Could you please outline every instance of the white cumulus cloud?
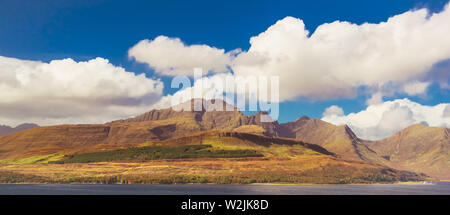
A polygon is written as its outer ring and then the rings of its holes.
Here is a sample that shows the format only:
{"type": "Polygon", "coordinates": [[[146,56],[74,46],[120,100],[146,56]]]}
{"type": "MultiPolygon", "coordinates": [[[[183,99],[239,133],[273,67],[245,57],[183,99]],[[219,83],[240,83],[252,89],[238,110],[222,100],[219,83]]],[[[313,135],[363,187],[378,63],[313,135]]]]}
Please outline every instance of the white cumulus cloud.
{"type": "Polygon", "coordinates": [[[443,117],[450,117],[450,104],[446,106],[444,110],[443,117]]]}
{"type": "Polygon", "coordinates": [[[338,106],[334,105],[331,106],[325,109],[324,114],[323,112],[323,117],[334,116],[340,116],[344,114],[344,112],[342,108],[338,106]]]}
{"type": "Polygon", "coordinates": [[[171,76],[182,75],[193,76],[193,70],[197,67],[209,72],[224,72],[228,71],[228,67],[232,61],[232,57],[236,51],[232,51],[226,54],[224,49],[220,49],[206,45],[186,45],[178,38],[171,38],[164,36],[159,36],[152,40],[143,40],[139,42],[130,49],[128,53],[129,57],[133,58],[138,62],[145,63],[155,70],[155,72],[164,75],[171,76]]]}
{"type": "Polygon", "coordinates": [[[430,84],[430,82],[425,82],[413,81],[415,82],[408,83],[404,85],[404,88],[403,88],[406,93],[411,96],[416,95],[425,94],[427,89],[430,84]]]}
{"type": "Polygon", "coordinates": [[[367,105],[371,105],[378,104],[383,102],[383,93],[380,91],[377,92],[372,94],[370,98],[368,99],[367,99],[366,103],[367,105]]]}
{"type": "Polygon", "coordinates": [[[407,99],[396,99],[398,100],[388,101],[378,104],[368,106],[366,109],[356,113],[351,113],[347,115],[324,115],[323,120],[338,125],[348,124],[357,135],[359,137],[370,140],[378,140],[389,136],[402,129],[414,124],[421,123],[430,126],[435,126],[450,127],[450,115],[448,112],[450,104],[446,103],[440,104],[433,106],[422,105],[407,99]]]}
{"type": "Polygon", "coordinates": [[[204,100],[219,99],[227,101],[230,104],[234,104],[234,99],[233,101],[229,100],[226,96],[227,88],[225,81],[227,76],[234,77],[229,73],[222,73],[207,77],[203,77],[194,81],[194,83],[189,82],[187,86],[185,85],[180,86],[176,85],[175,86],[177,89],[178,87],[182,88],[173,94],[169,94],[162,97],[156,104],[152,105],[152,109],[163,109],[171,107],[191,100],[192,99],[206,99],[204,100]]]}
{"type": "MultiPolygon", "coordinates": [[[[305,97],[314,99],[349,98],[356,96],[360,87],[378,87],[386,84],[399,85],[407,84],[403,87],[397,87],[397,93],[420,94],[426,90],[427,84],[415,82],[429,73],[432,66],[439,62],[450,59],[450,8],[448,4],[441,12],[432,14],[426,9],[410,11],[391,17],[387,21],[373,24],[368,22],[360,25],[342,21],[337,21],[320,25],[313,33],[309,33],[301,19],[287,17],[277,22],[262,33],[250,39],[250,46],[249,50],[238,55],[233,62],[233,72],[238,75],[272,75],[280,77],[280,101],[294,100],[300,97],[305,97]]],[[[382,101],[381,94],[374,97],[370,103],[377,103],[382,101]]]]}
{"type": "Polygon", "coordinates": [[[450,59],[450,27],[450,8],[448,4],[440,13],[431,13],[426,9],[413,10],[391,17],[384,22],[358,24],[342,21],[322,24],[313,32],[308,31],[301,19],[289,17],[279,20],[265,31],[250,39],[250,48],[246,51],[228,51],[205,45],[186,45],[178,38],[159,36],[151,40],[142,40],[130,49],[128,55],[138,62],[146,63],[159,74],[170,76],[183,75],[192,76],[194,68],[200,68],[211,73],[227,73],[231,67],[233,75],[245,77],[250,76],[278,76],[280,81],[280,101],[296,100],[300,98],[308,98],[312,100],[323,100],[339,98],[352,98],[360,94],[373,94],[367,102],[369,105],[383,102],[383,97],[399,94],[413,96],[425,94],[429,85],[437,80],[443,88],[448,81],[448,70],[433,73],[433,66],[450,59]]]}
{"type": "Polygon", "coordinates": [[[48,63],[10,58],[0,56],[0,114],[0,124],[16,125],[25,122],[31,122],[43,125],[69,123],[99,123],[143,112],[160,98],[162,94],[163,85],[161,81],[147,78],[144,74],[137,75],[131,72],[127,72],[123,68],[112,65],[108,60],[101,58],[77,62],[71,59],[55,60],[48,63]]]}

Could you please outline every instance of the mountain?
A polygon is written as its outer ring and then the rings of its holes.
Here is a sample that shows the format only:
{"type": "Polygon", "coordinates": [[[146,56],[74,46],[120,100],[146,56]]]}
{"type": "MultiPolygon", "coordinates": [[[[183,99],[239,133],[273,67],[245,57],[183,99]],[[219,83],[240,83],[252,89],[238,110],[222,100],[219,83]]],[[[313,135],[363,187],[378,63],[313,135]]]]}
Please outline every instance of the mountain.
{"type": "Polygon", "coordinates": [[[392,167],[418,172],[422,172],[441,179],[450,179],[450,129],[443,127],[429,127],[421,124],[417,124],[408,127],[400,131],[389,137],[379,141],[367,141],[366,144],[380,155],[384,157],[390,161],[392,167]]]}
{"type": "Polygon", "coordinates": [[[23,130],[28,129],[34,128],[36,127],[40,127],[36,124],[28,123],[23,123],[25,124],[21,124],[13,128],[13,127],[8,126],[4,125],[0,125],[0,136],[12,133],[23,130]]]}
{"type": "MultiPolygon", "coordinates": [[[[202,106],[198,111],[176,111],[176,107],[159,110],[153,110],[135,117],[102,124],[68,125],[61,125],[41,127],[19,132],[4,136],[0,136],[0,159],[11,158],[19,158],[56,153],[76,153],[93,151],[114,149],[122,147],[128,147],[150,141],[163,140],[185,136],[196,132],[212,130],[235,131],[260,134],[272,137],[278,137],[278,122],[266,123],[259,122],[262,112],[252,116],[247,116],[241,113],[238,109],[231,107],[231,111],[208,111],[202,106]]],[[[225,108],[230,105],[221,100],[217,100],[217,104],[221,105],[225,108]]],[[[186,104],[192,106],[192,110],[198,100],[191,100],[186,104]]]]}
{"type": "Polygon", "coordinates": [[[13,133],[8,135],[0,136],[0,159],[11,158],[19,158],[56,153],[68,154],[73,153],[114,149],[122,147],[129,147],[152,140],[160,140],[167,139],[171,137],[186,134],[191,131],[182,126],[182,129],[177,129],[177,123],[185,124],[182,122],[178,122],[175,120],[158,120],[156,121],[124,123],[100,124],[68,125],[62,125],[39,127],[13,133]]]}
{"type": "Polygon", "coordinates": [[[390,137],[380,141],[368,141],[358,138],[347,125],[337,126],[318,119],[312,119],[305,116],[292,122],[279,124],[278,122],[260,122],[261,115],[266,113],[262,112],[255,115],[247,116],[234,107],[221,100],[212,100],[213,105],[222,105],[225,111],[209,111],[209,106],[193,109],[201,100],[192,100],[171,108],[150,111],[132,118],[118,120],[103,124],[79,125],[62,125],[39,127],[20,131],[6,135],[0,136],[0,159],[16,159],[53,154],[65,154],[84,153],[134,147],[139,146],[144,143],[151,143],[162,141],[161,144],[167,144],[167,142],[202,132],[214,131],[261,135],[271,138],[277,138],[275,142],[282,139],[290,138],[304,143],[315,144],[345,160],[375,164],[400,169],[426,173],[431,176],[443,179],[450,179],[449,150],[448,128],[436,128],[419,125],[412,126],[390,137]],[[192,111],[175,111],[181,106],[190,106],[192,111]]]}
{"type": "Polygon", "coordinates": [[[263,112],[259,112],[257,115],[246,116],[236,108],[228,104],[222,100],[211,100],[211,103],[218,106],[222,106],[224,111],[206,110],[210,107],[199,106],[199,108],[194,108],[204,100],[199,99],[194,99],[192,100],[174,107],[158,110],[152,110],[148,112],[132,118],[110,122],[113,124],[120,123],[159,121],[169,120],[176,123],[176,130],[183,130],[183,132],[175,133],[172,137],[180,136],[191,133],[191,132],[211,130],[215,129],[222,130],[245,129],[246,132],[253,133],[261,133],[268,136],[278,137],[280,127],[278,122],[261,122],[261,115],[267,113],[263,112]],[[192,111],[177,111],[179,107],[185,107],[190,105],[192,111]],[[256,129],[255,131],[251,131],[252,128],[256,129]],[[256,125],[254,126],[247,126],[249,125],[256,125]]]}
{"type": "MultiPolygon", "coordinates": [[[[41,183],[132,183],[178,183],[212,183],[219,184],[242,183],[370,183],[378,182],[385,183],[414,180],[423,180],[424,176],[410,172],[400,171],[384,166],[362,162],[343,160],[318,145],[306,143],[294,139],[273,137],[262,135],[229,131],[210,130],[197,132],[180,137],[163,140],[155,140],[127,147],[121,147],[109,150],[101,150],[97,149],[93,152],[68,153],[62,156],[39,156],[23,159],[11,160],[6,164],[0,165],[0,174],[6,177],[0,177],[0,183],[28,182],[41,183]]],[[[72,130],[69,126],[65,130],[72,130]]]]}
{"type": "Polygon", "coordinates": [[[369,141],[358,138],[347,125],[337,126],[323,121],[319,119],[311,119],[307,117],[302,117],[294,121],[281,124],[281,137],[287,137],[294,138],[298,140],[319,145],[345,159],[356,160],[385,165],[393,168],[423,173],[438,179],[450,179],[450,129],[443,127],[429,127],[421,124],[413,125],[400,131],[389,137],[379,141],[369,141]]]}
{"type": "Polygon", "coordinates": [[[335,156],[335,154],[328,151],[322,147],[315,144],[306,143],[304,142],[289,138],[270,137],[268,136],[257,134],[232,131],[214,130],[210,130],[208,131],[203,131],[180,137],[161,141],[151,141],[144,144],[145,146],[152,145],[176,146],[185,145],[211,145],[216,148],[225,149],[257,149],[267,154],[283,156],[287,157],[291,156],[309,154],[313,154],[335,156]],[[269,148],[285,147],[283,146],[292,147],[292,146],[297,147],[298,150],[285,151],[281,150],[266,150],[269,148]]]}
{"type": "Polygon", "coordinates": [[[281,124],[281,136],[284,137],[294,138],[298,140],[319,145],[336,154],[346,159],[364,161],[383,164],[387,163],[386,159],[379,156],[372,150],[364,144],[364,140],[359,139],[348,126],[337,126],[323,121],[319,119],[312,119],[305,116],[291,122],[281,124]]]}

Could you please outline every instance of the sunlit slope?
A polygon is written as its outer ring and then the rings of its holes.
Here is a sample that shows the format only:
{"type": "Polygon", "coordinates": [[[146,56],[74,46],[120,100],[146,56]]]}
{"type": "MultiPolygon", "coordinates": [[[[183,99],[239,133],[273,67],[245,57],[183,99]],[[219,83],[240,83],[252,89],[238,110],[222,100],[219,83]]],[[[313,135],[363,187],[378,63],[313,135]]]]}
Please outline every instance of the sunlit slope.
{"type": "Polygon", "coordinates": [[[282,138],[270,137],[262,135],[248,133],[213,130],[211,131],[198,132],[187,136],[161,141],[155,141],[146,143],[143,145],[153,145],[166,146],[177,145],[175,146],[184,145],[194,145],[199,144],[210,145],[216,148],[221,149],[232,150],[241,149],[256,150],[263,153],[267,157],[286,157],[302,155],[334,155],[318,145],[306,143],[294,139],[286,138],[282,138]]]}
{"type": "MultiPolygon", "coordinates": [[[[248,133],[257,133],[271,136],[277,132],[276,127],[277,123],[261,123],[259,120],[259,114],[254,116],[246,116],[237,110],[227,111],[206,111],[204,108],[199,111],[176,111],[169,107],[168,109],[154,110],[133,118],[102,124],[62,125],[48,126],[30,129],[3,136],[0,136],[0,159],[13,158],[24,158],[32,156],[44,155],[56,153],[66,153],[84,152],[113,149],[131,146],[154,140],[164,140],[172,138],[182,137],[197,132],[215,129],[231,131],[236,131],[248,133]]],[[[227,105],[222,100],[222,105],[227,105]]]]}
{"type": "MultiPolygon", "coordinates": [[[[245,115],[235,108],[218,99],[217,104],[223,105],[225,111],[208,111],[204,107],[193,111],[176,111],[172,108],[153,110],[135,117],[103,124],[65,125],[48,126],[29,129],[2,136],[0,136],[0,163],[14,163],[18,164],[54,162],[67,154],[97,152],[158,144],[172,145],[177,142],[186,145],[206,144],[224,150],[242,149],[257,150],[263,154],[265,158],[293,158],[318,152],[312,148],[318,147],[335,154],[338,159],[350,160],[388,166],[394,168],[427,173],[432,176],[443,178],[449,178],[448,128],[436,128],[418,127],[406,135],[396,135],[381,141],[366,141],[357,137],[348,126],[337,126],[320,120],[303,117],[292,122],[280,124],[276,122],[261,122],[260,118],[262,113],[250,116],[245,115]],[[300,144],[283,144],[283,141],[314,144],[319,145],[310,147],[300,144]],[[233,136],[226,136],[227,132],[237,134],[233,136]],[[400,147],[401,151],[396,150],[400,147]]],[[[196,101],[192,100],[191,105],[196,101]]]]}
{"type": "Polygon", "coordinates": [[[429,175],[442,179],[450,179],[450,129],[442,127],[429,127],[421,124],[417,124],[404,129],[385,139],[378,141],[372,141],[367,143],[369,147],[373,148],[379,155],[383,156],[392,163],[394,167],[419,172],[423,172],[429,175]]]}
{"type": "Polygon", "coordinates": [[[22,179],[31,178],[40,182],[63,183],[171,183],[217,183],[221,184],[238,183],[381,183],[389,183],[397,181],[421,180],[425,177],[413,173],[395,170],[384,166],[362,162],[346,160],[337,157],[318,145],[304,143],[295,139],[281,138],[276,138],[253,134],[227,131],[208,131],[195,133],[188,136],[160,141],[150,141],[130,148],[92,153],[84,153],[70,154],[59,158],[59,162],[52,162],[44,164],[38,162],[26,163],[9,163],[0,165],[0,173],[8,175],[18,182],[22,179]]]}
{"type": "Polygon", "coordinates": [[[153,140],[157,140],[166,139],[177,135],[181,135],[198,130],[196,124],[192,124],[191,121],[182,119],[172,120],[164,120],[144,122],[126,123],[78,125],[64,125],[40,127],[26,130],[3,136],[0,136],[0,159],[9,158],[21,158],[36,155],[42,155],[56,153],[69,153],[100,150],[104,150],[130,146],[153,140]]]}
{"type": "Polygon", "coordinates": [[[282,136],[290,137],[302,141],[319,145],[343,158],[347,159],[370,162],[382,164],[387,164],[386,160],[379,156],[372,150],[370,148],[363,144],[363,140],[359,139],[348,126],[337,126],[323,121],[319,119],[311,119],[307,117],[301,117],[295,121],[287,123],[281,124],[283,131],[282,136]]]}

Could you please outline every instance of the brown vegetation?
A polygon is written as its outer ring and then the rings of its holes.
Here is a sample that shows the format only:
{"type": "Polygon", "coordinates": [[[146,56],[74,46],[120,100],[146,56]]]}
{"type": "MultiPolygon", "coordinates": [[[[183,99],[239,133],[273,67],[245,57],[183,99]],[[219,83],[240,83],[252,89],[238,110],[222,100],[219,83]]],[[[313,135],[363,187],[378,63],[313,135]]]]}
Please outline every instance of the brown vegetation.
{"type": "MultiPolygon", "coordinates": [[[[219,150],[255,150],[264,155],[263,161],[269,162],[287,160],[279,166],[272,166],[288,172],[271,172],[275,174],[295,174],[313,174],[316,181],[337,181],[338,175],[342,178],[352,177],[352,171],[361,171],[372,172],[382,178],[388,173],[382,173],[381,169],[390,167],[418,172],[424,172],[441,179],[450,178],[449,157],[449,128],[431,128],[415,126],[384,140],[372,142],[359,139],[348,126],[336,126],[317,119],[303,117],[293,122],[281,124],[277,122],[264,123],[259,120],[262,113],[252,116],[246,116],[236,109],[229,111],[207,111],[203,108],[198,111],[176,111],[170,109],[154,110],[133,118],[103,124],[87,125],[63,125],[32,128],[0,137],[0,163],[7,163],[1,169],[5,168],[20,172],[21,164],[25,169],[29,164],[38,169],[42,165],[42,171],[50,171],[44,163],[60,159],[65,155],[121,149],[144,146],[159,146],[210,145],[219,150]],[[351,166],[355,165],[351,171],[341,171],[342,165],[332,165],[324,170],[322,166],[313,166],[311,172],[304,172],[303,158],[315,158],[319,164],[323,156],[338,162],[344,162],[351,166]],[[368,165],[364,168],[355,168],[361,164],[368,165]],[[295,163],[303,168],[294,168],[295,163]],[[323,179],[330,176],[333,180],[323,179]]],[[[265,175],[265,169],[252,168],[248,173],[253,172],[257,175],[265,175]]],[[[403,173],[391,170],[399,174],[391,179],[398,179],[403,173]]],[[[308,175],[302,175],[302,180],[294,179],[290,181],[302,181],[308,175]]],[[[99,176],[107,169],[95,173],[99,176]]],[[[184,173],[190,172],[185,168],[184,173]]],[[[219,101],[226,107],[226,103],[219,101]]],[[[230,170],[228,174],[235,173],[230,170]]],[[[220,160],[219,163],[227,160],[220,160]]]]}

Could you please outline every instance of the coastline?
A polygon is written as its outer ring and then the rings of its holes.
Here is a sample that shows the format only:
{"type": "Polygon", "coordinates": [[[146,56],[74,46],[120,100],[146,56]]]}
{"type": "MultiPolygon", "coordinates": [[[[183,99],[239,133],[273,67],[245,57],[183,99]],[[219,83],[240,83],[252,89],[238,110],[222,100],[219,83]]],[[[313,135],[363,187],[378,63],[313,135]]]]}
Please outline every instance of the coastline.
{"type": "Polygon", "coordinates": [[[35,183],[31,182],[15,183],[0,183],[0,185],[145,185],[156,185],[154,186],[162,185],[166,186],[195,185],[206,185],[229,186],[249,186],[247,185],[254,186],[347,186],[352,185],[359,186],[382,185],[434,185],[438,182],[450,182],[450,181],[443,180],[439,181],[433,181],[429,182],[419,181],[420,182],[413,181],[405,182],[383,183],[359,183],[337,184],[325,184],[303,183],[298,184],[294,183],[258,183],[236,184],[227,184],[205,183],[184,183],[162,184],[148,184],[130,183],[132,184],[113,183],[109,184],[105,183],[35,183]]]}

